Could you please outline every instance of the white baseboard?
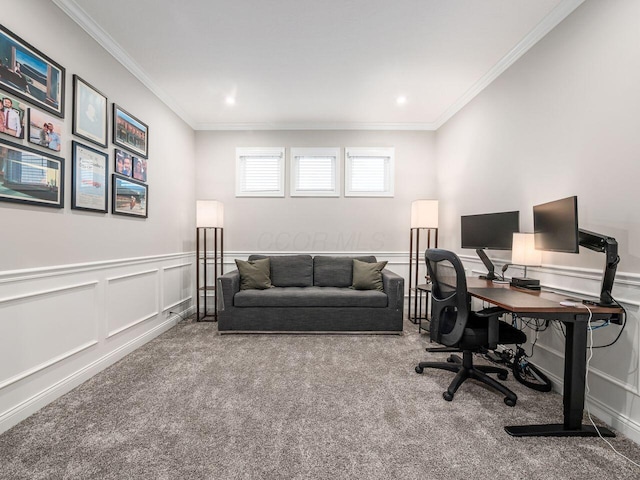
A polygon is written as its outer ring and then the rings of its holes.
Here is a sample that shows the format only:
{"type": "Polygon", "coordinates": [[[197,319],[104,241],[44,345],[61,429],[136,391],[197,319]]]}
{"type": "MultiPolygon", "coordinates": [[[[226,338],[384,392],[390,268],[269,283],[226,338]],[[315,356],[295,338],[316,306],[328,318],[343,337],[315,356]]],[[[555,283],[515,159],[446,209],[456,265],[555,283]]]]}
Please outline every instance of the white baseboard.
{"type": "Polygon", "coordinates": [[[179,322],[181,317],[177,315],[172,315],[159,325],[135,338],[125,344],[90,363],[75,372],[52,385],[48,388],[27,399],[0,415],[0,434],[28,417],[56,399],[67,393],[100,372],[151,340],[174,326],[179,322]]]}

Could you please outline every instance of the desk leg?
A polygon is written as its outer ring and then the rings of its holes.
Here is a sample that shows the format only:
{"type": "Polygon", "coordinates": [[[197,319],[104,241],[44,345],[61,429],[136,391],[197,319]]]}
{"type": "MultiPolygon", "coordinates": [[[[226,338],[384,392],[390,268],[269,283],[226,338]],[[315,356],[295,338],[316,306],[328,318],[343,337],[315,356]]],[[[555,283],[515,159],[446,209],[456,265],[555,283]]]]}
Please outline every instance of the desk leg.
{"type": "MultiPolygon", "coordinates": [[[[584,407],[585,395],[586,356],[587,340],[587,321],[578,321],[576,322],[564,322],[566,327],[563,404],[564,424],[555,424],[512,426],[505,427],[505,431],[513,436],[528,436],[587,437],[598,436],[596,429],[591,425],[583,425],[582,420],[584,407]]],[[[604,427],[599,427],[600,434],[605,437],[616,437],[612,431],[604,427]]]]}

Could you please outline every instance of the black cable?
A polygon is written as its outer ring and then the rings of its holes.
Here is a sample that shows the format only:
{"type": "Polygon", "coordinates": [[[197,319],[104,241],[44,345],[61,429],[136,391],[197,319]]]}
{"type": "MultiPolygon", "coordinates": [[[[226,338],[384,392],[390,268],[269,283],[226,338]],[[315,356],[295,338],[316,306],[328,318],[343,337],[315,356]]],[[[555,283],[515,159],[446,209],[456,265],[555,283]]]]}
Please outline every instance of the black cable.
{"type": "Polygon", "coordinates": [[[611,346],[615,344],[620,338],[625,328],[627,321],[627,313],[625,308],[616,300],[612,298],[615,303],[619,307],[623,310],[623,317],[621,329],[616,337],[613,341],[609,343],[604,345],[594,346],[591,348],[603,348],[611,346]]]}

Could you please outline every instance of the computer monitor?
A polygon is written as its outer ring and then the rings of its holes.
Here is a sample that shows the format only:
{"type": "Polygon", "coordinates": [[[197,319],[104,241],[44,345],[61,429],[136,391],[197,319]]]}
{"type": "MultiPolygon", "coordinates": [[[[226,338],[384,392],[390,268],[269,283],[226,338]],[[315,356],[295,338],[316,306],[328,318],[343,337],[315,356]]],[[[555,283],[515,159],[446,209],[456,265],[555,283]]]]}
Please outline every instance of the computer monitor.
{"type": "Polygon", "coordinates": [[[513,233],[519,232],[519,211],[504,212],[473,215],[466,215],[461,217],[461,248],[473,248],[483,262],[488,271],[487,275],[482,277],[491,280],[496,278],[494,265],[484,252],[484,249],[499,250],[512,250],[513,233]]]}
{"type": "Polygon", "coordinates": [[[605,264],[599,302],[593,302],[600,306],[616,306],[617,302],[612,298],[612,290],[614,283],[617,266],[620,260],[617,241],[609,236],[580,229],[578,223],[577,196],[567,198],[539,205],[533,207],[534,225],[534,240],[536,249],[556,252],[579,253],[579,246],[605,254],[605,264]]]}
{"type": "Polygon", "coordinates": [[[577,196],[570,197],[539,205],[533,206],[534,236],[535,248],[538,250],[571,253],[579,253],[578,213],[577,204],[577,196]]]}

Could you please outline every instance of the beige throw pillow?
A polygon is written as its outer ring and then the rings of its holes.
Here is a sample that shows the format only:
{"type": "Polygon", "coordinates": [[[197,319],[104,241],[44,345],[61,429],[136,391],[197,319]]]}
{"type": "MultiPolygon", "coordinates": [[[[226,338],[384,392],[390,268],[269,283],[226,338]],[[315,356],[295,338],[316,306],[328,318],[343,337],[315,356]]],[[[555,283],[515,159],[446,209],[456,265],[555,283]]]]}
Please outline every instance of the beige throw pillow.
{"type": "Polygon", "coordinates": [[[264,259],[247,261],[239,260],[235,260],[240,276],[240,290],[255,289],[267,289],[273,287],[270,278],[270,261],[269,257],[264,259]]]}
{"type": "Polygon", "coordinates": [[[360,261],[361,260],[353,259],[353,281],[352,288],[359,290],[375,290],[384,291],[381,271],[385,268],[387,261],[377,262],[373,263],[360,261]]]}

